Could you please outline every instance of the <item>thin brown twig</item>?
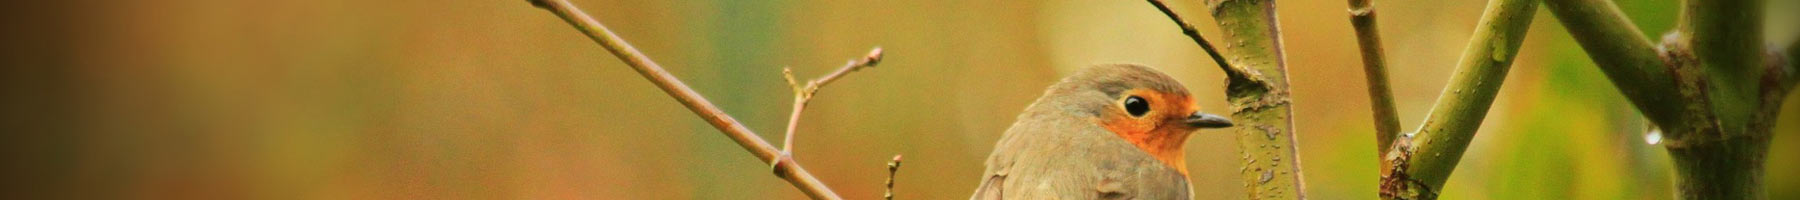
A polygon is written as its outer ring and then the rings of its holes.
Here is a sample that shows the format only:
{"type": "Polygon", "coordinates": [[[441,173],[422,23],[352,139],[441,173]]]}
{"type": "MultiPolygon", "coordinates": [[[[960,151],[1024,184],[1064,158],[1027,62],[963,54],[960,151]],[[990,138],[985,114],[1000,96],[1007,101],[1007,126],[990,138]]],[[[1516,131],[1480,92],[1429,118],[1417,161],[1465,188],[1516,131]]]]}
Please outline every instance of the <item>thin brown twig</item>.
{"type": "Polygon", "coordinates": [[[813,199],[843,199],[807,171],[799,164],[794,162],[790,156],[786,156],[752,131],[714,105],[621,38],[612,32],[599,22],[566,0],[528,0],[535,6],[549,10],[593,40],[690,110],[754,155],[772,163],[786,163],[775,167],[774,173],[779,177],[789,182],[813,199]]]}
{"type": "MultiPolygon", "coordinates": [[[[782,153],[787,155],[791,155],[794,136],[796,131],[801,114],[806,106],[821,87],[834,81],[851,72],[857,71],[863,68],[875,67],[883,57],[883,51],[880,47],[876,47],[863,57],[859,59],[848,61],[846,64],[835,71],[827,75],[817,79],[810,80],[803,85],[797,82],[797,80],[794,76],[791,68],[783,68],[783,76],[794,93],[794,100],[785,136],[782,153]]],[[[779,164],[778,162],[771,165],[779,164]]]]}
{"type": "Polygon", "coordinates": [[[902,156],[898,154],[893,157],[891,162],[888,163],[888,169],[889,173],[888,177],[886,181],[886,189],[883,197],[887,200],[892,200],[894,196],[893,190],[894,184],[894,178],[896,173],[898,169],[901,166],[902,156]]]}
{"type": "Polygon", "coordinates": [[[1147,1],[1177,24],[1184,34],[1196,42],[1215,62],[1218,66],[1225,70],[1228,76],[1239,77],[1244,76],[1242,70],[1233,67],[1212,44],[1201,35],[1196,27],[1177,14],[1161,0],[1149,0],[1147,1]]]}

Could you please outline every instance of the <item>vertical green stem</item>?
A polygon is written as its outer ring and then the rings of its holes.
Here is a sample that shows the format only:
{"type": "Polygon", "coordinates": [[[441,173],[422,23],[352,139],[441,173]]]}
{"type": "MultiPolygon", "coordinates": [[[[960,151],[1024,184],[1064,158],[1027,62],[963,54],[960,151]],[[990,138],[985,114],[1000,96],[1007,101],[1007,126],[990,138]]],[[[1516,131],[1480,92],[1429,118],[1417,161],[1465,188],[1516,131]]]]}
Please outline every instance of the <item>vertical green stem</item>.
{"type": "Polygon", "coordinates": [[[1687,46],[1692,48],[1667,48],[1671,51],[1687,51],[1697,63],[1704,72],[1703,76],[1683,77],[1696,79],[1704,85],[1689,94],[1704,94],[1702,108],[1711,107],[1691,115],[1718,119],[1689,129],[1684,140],[1676,144],[1666,145],[1676,166],[1678,195],[1683,199],[1763,199],[1762,184],[1762,172],[1774,116],[1759,116],[1766,109],[1764,101],[1771,99],[1780,100],[1779,93],[1766,91],[1763,84],[1765,67],[1762,21],[1763,0],[1695,0],[1685,2],[1677,36],[1664,42],[1675,47],[1687,46]]]}
{"type": "Polygon", "coordinates": [[[1757,82],[1762,79],[1764,50],[1762,21],[1764,1],[1758,0],[1691,0],[1683,2],[1684,8],[1678,31],[1681,37],[1675,39],[1690,44],[1692,52],[1704,69],[1708,83],[1706,89],[1716,116],[1726,134],[1743,133],[1756,108],[1759,87],[1757,82]]]}
{"type": "Polygon", "coordinates": [[[1762,178],[1769,141],[1766,128],[1759,133],[1765,137],[1734,137],[1719,141],[1680,147],[1669,147],[1669,152],[1674,161],[1677,177],[1676,187],[1679,199],[1699,199],[1718,200],[1741,199],[1767,199],[1763,191],[1762,178]]]}
{"type": "Polygon", "coordinates": [[[1792,90],[1795,86],[1797,82],[1800,82],[1800,40],[1796,40],[1786,48],[1783,50],[1785,54],[1781,54],[1777,56],[1785,56],[1785,63],[1781,63],[1783,68],[1781,70],[1786,73],[1781,83],[1783,87],[1792,90]]]}
{"type": "Polygon", "coordinates": [[[1295,147],[1296,141],[1293,133],[1292,116],[1288,86],[1279,28],[1276,20],[1274,1],[1260,0],[1225,0],[1221,1],[1208,1],[1218,25],[1224,32],[1226,45],[1234,55],[1229,59],[1232,66],[1243,71],[1246,77],[1235,78],[1229,83],[1227,95],[1234,109],[1233,117],[1239,124],[1237,130],[1240,151],[1243,155],[1241,177],[1251,199],[1305,199],[1304,186],[1295,147]]]}
{"type": "Polygon", "coordinates": [[[1351,20],[1357,36],[1363,61],[1374,120],[1377,138],[1378,156],[1388,150],[1395,141],[1400,129],[1394,100],[1390,87],[1384,52],[1379,34],[1373,0],[1350,0],[1350,8],[1351,20]]]}

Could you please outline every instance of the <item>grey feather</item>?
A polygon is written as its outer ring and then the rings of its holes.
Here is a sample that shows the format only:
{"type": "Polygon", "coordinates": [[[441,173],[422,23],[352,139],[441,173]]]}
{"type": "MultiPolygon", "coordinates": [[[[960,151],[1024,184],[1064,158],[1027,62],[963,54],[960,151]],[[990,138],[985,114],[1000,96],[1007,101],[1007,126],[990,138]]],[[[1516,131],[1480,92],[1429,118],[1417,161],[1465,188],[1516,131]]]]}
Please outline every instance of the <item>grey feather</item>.
{"type": "Polygon", "coordinates": [[[1133,88],[1146,88],[1185,95],[1185,89],[1165,75],[1143,66],[1121,64],[1090,67],[1050,87],[1043,96],[1026,109],[995,145],[995,149],[986,162],[987,168],[983,175],[983,181],[971,199],[1191,199],[1191,192],[1187,177],[1101,126],[1098,119],[1101,106],[1109,106],[1121,91],[1133,88]]]}

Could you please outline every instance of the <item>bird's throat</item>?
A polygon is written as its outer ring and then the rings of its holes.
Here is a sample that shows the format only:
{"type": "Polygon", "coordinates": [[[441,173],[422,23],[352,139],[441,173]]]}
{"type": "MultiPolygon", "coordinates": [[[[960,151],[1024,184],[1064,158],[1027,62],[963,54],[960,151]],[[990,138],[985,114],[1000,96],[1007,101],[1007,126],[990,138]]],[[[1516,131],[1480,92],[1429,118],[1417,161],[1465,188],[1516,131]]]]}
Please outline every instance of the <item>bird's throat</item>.
{"type": "Polygon", "coordinates": [[[1132,144],[1141,150],[1161,161],[1168,167],[1175,169],[1183,175],[1187,175],[1187,169],[1185,161],[1185,151],[1182,149],[1186,139],[1191,132],[1179,130],[1173,130],[1158,128],[1146,130],[1139,129],[1135,131],[1128,127],[1112,126],[1107,126],[1111,131],[1132,144]]]}

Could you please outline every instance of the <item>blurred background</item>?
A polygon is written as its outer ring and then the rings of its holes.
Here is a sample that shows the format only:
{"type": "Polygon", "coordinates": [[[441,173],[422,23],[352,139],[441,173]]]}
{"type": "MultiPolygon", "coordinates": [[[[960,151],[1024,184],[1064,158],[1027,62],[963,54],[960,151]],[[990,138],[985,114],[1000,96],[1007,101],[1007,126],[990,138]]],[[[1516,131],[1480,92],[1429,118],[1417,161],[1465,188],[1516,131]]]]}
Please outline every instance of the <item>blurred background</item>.
{"type": "MultiPolygon", "coordinates": [[[[799,191],[769,173],[768,168],[564,22],[522,0],[479,1],[219,0],[9,2],[7,41],[3,120],[8,199],[800,199],[799,191]]],[[[573,0],[583,8],[769,141],[778,142],[792,99],[779,71],[791,65],[799,77],[817,77],[879,45],[888,55],[878,68],[856,72],[822,90],[805,114],[795,143],[797,159],[848,199],[880,198],[887,160],[896,153],[906,156],[895,187],[900,199],[959,199],[972,192],[992,144],[1018,113],[1048,85],[1077,68],[1097,63],[1138,63],[1154,66],[1185,82],[1208,112],[1227,113],[1221,71],[1162,15],[1144,1],[911,1],[573,0]]],[[[1443,194],[1448,199],[1671,199],[1672,173],[1666,150],[1645,143],[1645,124],[1549,13],[1541,9],[1497,101],[1443,194]]],[[[1309,195],[1317,199],[1376,199],[1378,173],[1369,103],[1345,1],[1280,1],[1278,12],[1288,57],[1299,146],[1309,195]]],[[[1484,1],[1382,0],[1377,5],[1403,128],[1417,127],[1447,80],[1484,6],[1484,1]]],[[[1217,130],[1197,132],[1187,146],[1196,197],[1244,199],[1232,134],[1217,130]]],[[[1800,98],[1789,98],[1776,131],[1765,178],[1771,199],[1800,199],[1800,145],[1800,111],[1800,98]]],[[[1652,39],[1674,26],[1678,0],[1617,1],[1652,39]]],[[[1170,2],[1216,41],[1220,35],[1200,0],[1170,2]]],[[[1791,41],[1796,20],[1770,20],[1772,41],[1791,41]]],[[[1798,19],[1786,0],[1770,6],[1770,18],[1798,19]]]]}

